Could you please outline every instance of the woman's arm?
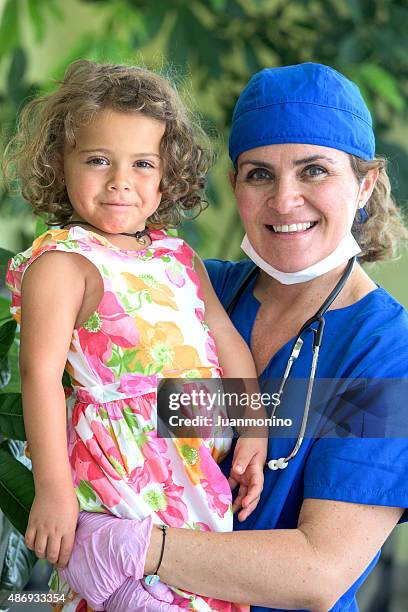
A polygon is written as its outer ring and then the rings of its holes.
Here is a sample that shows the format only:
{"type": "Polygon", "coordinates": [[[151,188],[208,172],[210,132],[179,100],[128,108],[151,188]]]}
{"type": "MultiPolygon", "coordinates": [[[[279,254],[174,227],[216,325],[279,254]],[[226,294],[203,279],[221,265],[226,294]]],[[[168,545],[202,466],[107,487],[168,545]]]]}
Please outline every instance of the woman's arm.
{"type": "Polygon", "coordinates": [[[38,557],[63,565],[67,563],[72,547],[78,510],[67,453],[66,410],[65,396],[61,381],[74,326],[82,301],[85,287],[84,280],[77,257],[63,253],[56,252],[42,254],[28,269],[23,277],[22,290],[20,367],[25,427],[31,456],[35,488],[35,496],[26,533],[26,545],[35,551],[38,557]]]}
{"type": "MultiPolygon", "coordinates": [[[[297,528],[292,530],[244,531],[229,533],[199,532],[183,529],[168,529],[163,560],[159,571],[161,579],[168,584],[203,595],[235,602],[285,609],[307,609],[313,612],[327,612],[341,596],[358,578],[374,557],[402,515],[402,509],[382,506],[371,506],[326,500],[306,499],[303,504],[297,528]]],[[[161,531],[156,527],[153,531],[146,561],[145,573],[152,573],[156,567],[161,547],[161,531]]]]}

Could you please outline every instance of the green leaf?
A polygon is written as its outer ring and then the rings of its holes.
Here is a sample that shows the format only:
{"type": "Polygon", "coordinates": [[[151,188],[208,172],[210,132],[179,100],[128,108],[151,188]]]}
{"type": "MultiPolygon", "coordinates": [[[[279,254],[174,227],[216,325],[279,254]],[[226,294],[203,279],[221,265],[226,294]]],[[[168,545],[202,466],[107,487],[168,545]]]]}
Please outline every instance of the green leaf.
{"type": "Polygon", "coordinates": [[[10,526],[8,533],[3,532],[2,539],[2,544],[5,545],[6,549],[0,581],[0,589],[9,591],[22,590],[26,585],[30,577],[33,568],[38,559],[34,552],[28,549],[25,544],[24,536],[13,528],[7,520],[7,522],[10,526]]]}
{"type": "Polygon", "coordinates": [[[137,350],[125,350],[123,353],[123,360],[125,368],[128,369],[130,364],[132,363],[136,356],[139,351],[137,350]]]}
{"type": "Polygon", "coordinates": [[[381,98],[390,104],[396,111],[402,111],[406,106],[404,98],[399,92],[396,78],[389,72],[379,66],[372,64],[363,64],[359,71],[360,76],[369,88],[377,94],[381,98]]]}
{"type": "Polygon", "coordinates": [[[123,411],[123,416],[125,421],[130,429],[131,429],[133,433],[138,434],[140,433],[140,427],[135,414],[131,408],[130,407],[126,407],[123,411]]]}
{"type": "Polygon", "coordinates": [[[15,0],[7,0],[4,9],[2,19],[0,25],[0,59],[8,52],[15,47],[20,38],[19,33],[19,8],[22,3],[15,0]]]}
{"type": "Polygon", "coordinates": [[[60,0],[41,0],[44,6],[49,12],[53,14],[55,18],[59,21],[63,21],[64,17],[64,14],[59,4],[60,0]]]}
{"type": "Polygon", "coordinates": [[[24,51],[21,47],[17,47],[14,51],[7,78],[8,90],[9,95],[16,105],[18,105],[25,92],[25,88],[22,83],[27,67],[26,55],[24,51]]]}
{"type": "Polygon", "coordinates": [[[21,394],[17,393],[0,393],[0,435],[6,438],[10,438],[16,440],[26,440],[26,435],[24,425],[22,399],[21,394]]]}
{"type": "Polygon", "coordinates": [[[363,17],[361,3],[360,5],[360,0],[346,0],[348,6],[350,10],[352,21],[356,24],[360,23],[363,17]]]}
{"type": "Polygon", "coordinates": [[[45,21],[41,10],[40,9],[41,3],[38,2],[38,0],[27,0],[28,12],[31,22],[35,32],[36,38],[36,42],[41,42],[44,40],[45,28],[45,21]]]}
{"type": "Polygon", "coordinates": [[[0,358],[0,389],[2,389],[7,386],[10,382],[11,378],[11,374],[10,369],[8,363],[8,357],[6,354],[4,357],[0,358]]]}
{"type": "Polygon", "coordinates": [[[7,385],[1,388],[1,392],[5,394],[10,393],[20,393],[21,389],[19,366],[19,335],[17,332],[15,339],[5,359],[7,360],[6,364],[10,379],[7,385]]]}
{"type": "Polygon", "coordinates": [[[138,360],[133,364],[132,373],[140,373],[146,375],[147,375],[143,366],[140,360],[138,360]]]}
{"type": "Polygon", "coordinates": [[[72,385],[71,379],[69,374],[65,369],[63,375],[62,380],[62,384],[64,388],[68,388],[73,386],[72,385]]]}
{"type": "Polygon", "coordinates": [[[122,362],[122,357],[118,348],[114,346],[112,348],[111,356],[107,364],[108,367],[113,368],[120,366],[122,362]]]}
{"type": "Polygon", "coordinates": [[[14,258],[14,253],[6,249],[0,248],[0,280],[3,281],[5,280],[8,262],[13,256],[14,258]]]}
{"type": "Polygon", "coordinates": [[[364,55],[364,50],[360,41],[353,30],[353,32],[343,38],[339,42],[338,47],[338,51],[337,60],[340,65],[356,64],[362,62],[364,55]]]}
{"type": "Polygon", "coordinates": [[[35,232],[35,238],[39,237],[40,236],[48,230],[49,228],[44,219],[40,217],[38,217],[36,221],[35,232]]]}
{"type": "Polygon", "coordinates": [[[226,0],[210,0],[210,4],[212,5],[213,10],[220,13],[220,12],[224,11],[224,10],[226,6],[226,0]]]}
{"type": "Polygon", "coordinates": [[[11,320],[12,316],[10,312],[10,299],[0,296],[0,323],[2,323],[7,320],[11,320]]]}
{"type": "Polygon", "coordinates": [[[78,492],[81,498],[88,502],[92,501],[96,502],[96,497],[95,492],[87,480],[81,480],[80,484],[79,482],[78,492]]]}
{"type": "Polygon", "coordinates": [[[30,511],[35,493],[33,476],[30,470],[9,454],[5,441],[0,446],[0,507],[4,514],[12,524],[21,534],[25,534],[30,511]]]}
{"type": "Polygon", "coordinates": [[[13,343],[15,336],[17,324],[14,320],[10,320],[3,324],[0,328],[0,359],[6,356],[9,351],[11,346],[13,343]]]}

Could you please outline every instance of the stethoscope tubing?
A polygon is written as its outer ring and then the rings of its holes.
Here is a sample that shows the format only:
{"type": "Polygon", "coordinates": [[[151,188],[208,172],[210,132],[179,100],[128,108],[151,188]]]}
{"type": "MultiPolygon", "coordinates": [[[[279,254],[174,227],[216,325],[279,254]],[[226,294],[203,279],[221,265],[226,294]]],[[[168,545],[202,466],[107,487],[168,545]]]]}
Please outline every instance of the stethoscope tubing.
{"type": "MultiPolygon", "coordinates": [[[[302,444],[306,430],[318,360],[319,352],[323,336],[325,323],[324,316],[344,287],[354,267],[357,257],[353,256],[349,260],[345,269],[335,287],[321,305],[314,315],[305,322],[300,329],[293,343],[291,353],[279,386],[278,395],[280,400],[282,396],[293,365],[300,353],[303,343],[301,336],[308,328],[313,332],[313,352],[307,392],[301,425],[299,431],[295,445],[287,457],[276,459],[272,459],[267,462],[268,467],[273,471],[286,468],[290,460],[296,456],[302,444]],[[316,323],[318,324],[317,329],[310,327],[316,323]]],[[[259,272],[259,268],[254,264],[240,285],[231,299],[226,311],[230,318],[241,297],[248,286],[253,279],[259,272]]],[[[272,418],[277,410],[277,404],[273,407],[272,418]]]]}

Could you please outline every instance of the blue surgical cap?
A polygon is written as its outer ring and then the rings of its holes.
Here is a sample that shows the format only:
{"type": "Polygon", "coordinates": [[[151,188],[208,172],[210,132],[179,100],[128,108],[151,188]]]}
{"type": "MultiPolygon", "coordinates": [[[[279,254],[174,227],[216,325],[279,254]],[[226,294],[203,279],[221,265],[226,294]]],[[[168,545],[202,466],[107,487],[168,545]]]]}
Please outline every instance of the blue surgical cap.
{"type": "Polygon", "coordinates": [[[357,86],[337,71],[325,65],[314,63],[305,63],[291,66],[264,69],[252,77],[238,99],[233,116],[229,144],[230,157],[234,165],[240,153],[255,148],[274,144],[291,143],[301,143],[317,145],[338,149],[367,160],[373,159],[375,152],[375,141],[370,113],[357,86]]]}

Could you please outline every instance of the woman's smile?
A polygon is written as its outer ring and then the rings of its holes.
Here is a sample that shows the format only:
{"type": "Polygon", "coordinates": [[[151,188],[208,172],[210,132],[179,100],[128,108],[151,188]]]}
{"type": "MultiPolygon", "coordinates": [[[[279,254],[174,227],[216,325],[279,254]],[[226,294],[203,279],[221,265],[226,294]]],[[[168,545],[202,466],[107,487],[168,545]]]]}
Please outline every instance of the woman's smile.
{"type": "Polygon", "coordinates": [[[266,224],[265,227],[277,238],[282,238],[286,239],[291,238],[296,238],[311,234],[313,229],[317,226],[317,222],[307,221],[309,222],[294,222],[281,225],[266,224]]]}

